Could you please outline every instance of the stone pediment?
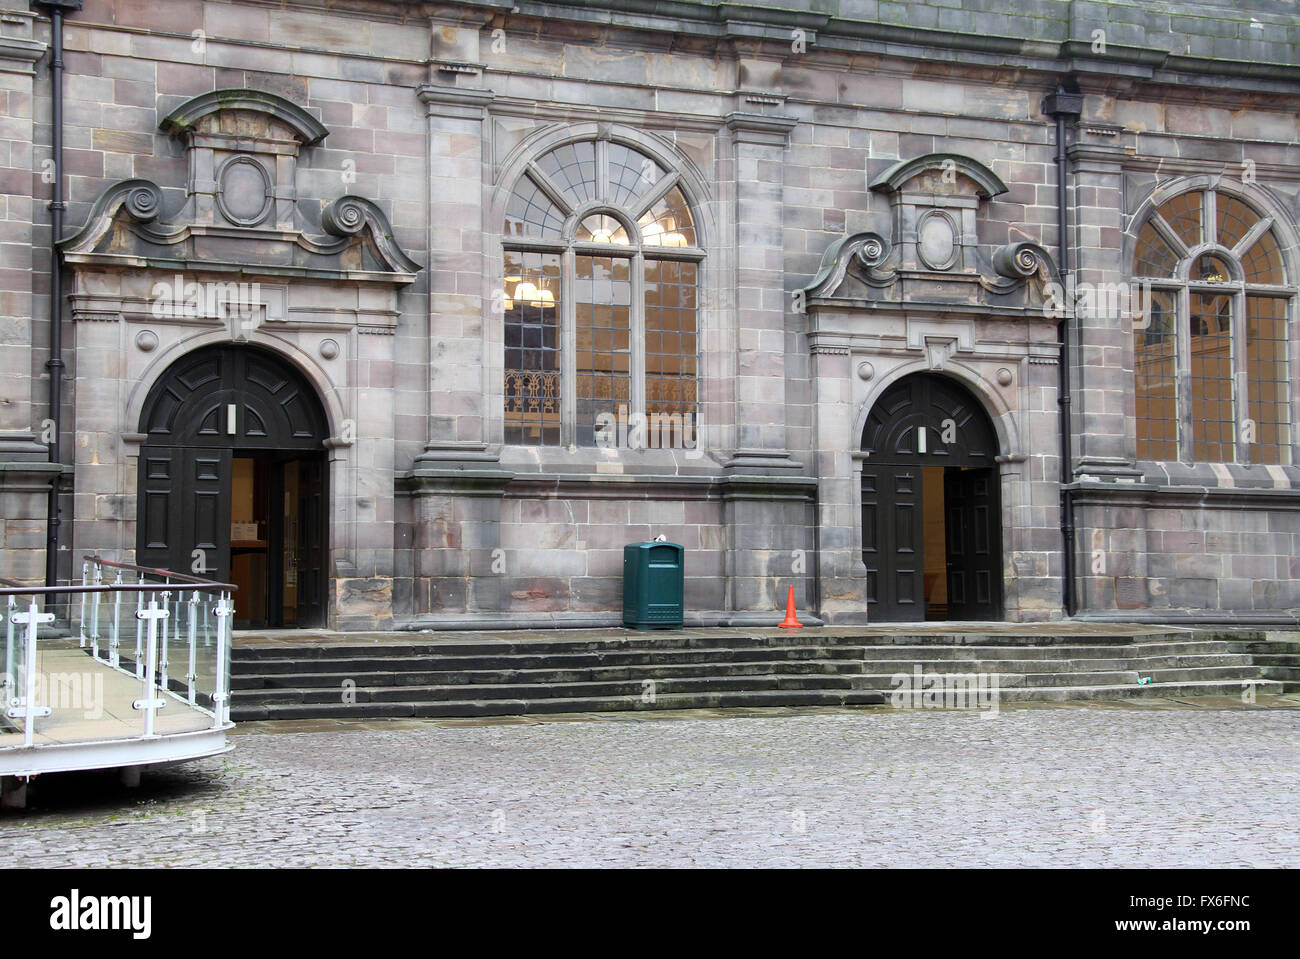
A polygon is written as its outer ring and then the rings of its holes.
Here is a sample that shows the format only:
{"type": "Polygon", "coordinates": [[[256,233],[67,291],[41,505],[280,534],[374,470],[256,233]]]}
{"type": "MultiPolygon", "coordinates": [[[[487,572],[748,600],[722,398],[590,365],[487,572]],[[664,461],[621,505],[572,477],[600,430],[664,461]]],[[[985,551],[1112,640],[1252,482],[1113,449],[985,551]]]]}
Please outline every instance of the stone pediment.
{"type": "Polygon", "coordinates": [[[898,249],[886,238],[874,232],[862,232],[843,236],[826,248],[818,272],[802,292],[806,307],[839,306],[933,308],[940,312],[1017,313],[1043,313],[1043,306],[1050,300],[1050,284],[1058,282],[1057,267],[1049,254],[1039,245],[1025,241],[978,252],[977,270],[956,272],[906,270],[900,267],[898,249]]]}
{"type": "Polygon", "coordinates": [[[84,228],[59,243],[65,262],[76,265],[116,268],[237,272],[244,276],[297,277],[406,284],[413,281],[421,268],[395,242],[387,217],[373,202],[357,196],[343,196],[326,206],[321,213],[321,234],[298,229],[272,230],[198,223],[181,218],[162,219],[163,190],[150,180],[132,179],[112,184],[96,201],[84,228]]]}
{"type": "Polygon", "coordinates": [[[266,136],[275,125],[305,146],[316,145],[328,135],[328,129],[299,106],[277,95],[252,89],[223,89],[192,98],[171,112],[160,124],[160,129],[172,136],[195,135],[242,137],[266,136]]]}
{"type": "Polygon", "coordinates": [[[985,165],[971,158],[952,153],[933,153],[898,162],[879,175],[869,186],[873,191],[889,194],[915,194],[933,197],[958,197],[972,193],[985,200],[1006,193],[1008,189],[1004,182],[985,165]]]}
{"type": "Polygon", "coordinates": [[[302,108],[273,94],[251,90],[220,90],[193,98],[165,116],[159,128],[185,141],[188,168],[184,203],[168,217],[164,215],[165,192],[159,184],[142,178],[119,181],[99,195],[83,228],[59,242],[65,261],[75,265],[140,269],[201,270],[255,276],[303,276],[323,279],[411,283],[421,268],[399,248],[386,215],[374,202],[359,196],[341,196],[311,214],[312,201],[297,195],[297,168],[300,151],[324,139],[329,131],[302,108]]]}
{"type": "Polygon", "coordinates": [[[1008,191],[1001,179],[986,166],[968,157],[939,152],[901,161],[884,170],[871,184],[871,189],[890,198],[891,236],[873,232],[846,233],[825,251],[819,271],[802,295],[810,306],[831,302],[955,311],[1021,313],[1041,310],[1047,296],[1047,285],[1056,280],[1056,266],[1044,248],[1031,242],[1017,242],[990,249],[980,244],[977,235],[978,212],[986,201],[1008,191]]]}

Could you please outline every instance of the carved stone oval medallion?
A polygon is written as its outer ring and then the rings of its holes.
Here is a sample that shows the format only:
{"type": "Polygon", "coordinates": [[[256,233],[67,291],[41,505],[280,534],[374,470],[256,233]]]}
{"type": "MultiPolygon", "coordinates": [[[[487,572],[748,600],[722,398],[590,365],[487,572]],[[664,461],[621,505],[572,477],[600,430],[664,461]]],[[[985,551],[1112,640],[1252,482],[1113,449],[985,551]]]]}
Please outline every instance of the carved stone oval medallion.
{"type": "Polygon", "coordinates": [[[955,225],[946,213],[932,209],[922,216],[918,228],[918,254],[923,265],[932,270],[947,270],[955,263],[957,249],[955,225]]]}
{"type": "Polygon", "coordinates": [[[270,180],[263,166],[256,160],[247,156],[236,156],[222,165],[218,175],[217,203],[222,215],[233,223],[242,226],[254,226],[265,220],[271,209],[272,195],[270,180]]]}

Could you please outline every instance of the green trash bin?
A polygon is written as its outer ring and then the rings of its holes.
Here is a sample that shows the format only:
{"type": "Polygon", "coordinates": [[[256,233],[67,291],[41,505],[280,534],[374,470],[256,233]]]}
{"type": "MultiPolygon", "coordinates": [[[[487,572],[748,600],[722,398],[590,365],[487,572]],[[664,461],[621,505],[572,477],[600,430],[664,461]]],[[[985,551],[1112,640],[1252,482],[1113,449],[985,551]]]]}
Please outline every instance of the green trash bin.
{"type": "Polygon", "coordinates": [[[684,547],[678,544],[665,542],[639,542],[626,545],[624,551],[623,625],[641,630],[660,628],[682,628],[684,620],[684,547]]]}

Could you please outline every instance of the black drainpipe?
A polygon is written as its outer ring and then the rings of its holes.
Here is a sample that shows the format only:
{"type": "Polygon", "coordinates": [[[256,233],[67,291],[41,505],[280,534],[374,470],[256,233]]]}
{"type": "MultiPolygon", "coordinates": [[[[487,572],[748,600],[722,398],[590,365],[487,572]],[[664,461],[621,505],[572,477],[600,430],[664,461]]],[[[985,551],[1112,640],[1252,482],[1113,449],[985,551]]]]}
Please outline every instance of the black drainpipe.
{"type": "Polygon", "coordinates": [[[1060,280],[1065,288],[1066,309],[1062,313],[1058,329],[1060,344],[1058,399],[1060,414],[1061,449],[1060,490],[1061,531],[1063,539],[1063,603],[1067,617],[1077,612],[1075,534],[1073,491],[1070,485],[1073,481],[1069,314],[1074,310],[1069,279],[1071,273],[1070,250],[1067,228],[1067,189],[1068,167],[1066,151],[1066,117],[1078,119],[1082,111],[1082,94],[1068,92],[1060,85],[1057,91],[1043,100],[1043,112],[1056,118],[1056,129],[1060,280]]]}
{"type": "MultiPolygon", "coordinates": [[[[49,462],[60,464],[61,397],[64,363],[62,359],[62,322],[63,280],[58,242],[62,237],[65,206],[63,195],[63,24],[65,13],[82,9],[82,0],[31,0],[32,7],[47,14],[51,18],[52,54],[50,64],[52,116],[52,149],[54,168],[52,199],[48,207],[51,213],[51,236],[50,351],[46,366],[49,376],[49,418],[52,423],[52,438],[49,444],[49,462]]],[[[52,480],[47,510],[46,586],[57,586],[60,513],[61,474],[56,474],[52,480]]]]}

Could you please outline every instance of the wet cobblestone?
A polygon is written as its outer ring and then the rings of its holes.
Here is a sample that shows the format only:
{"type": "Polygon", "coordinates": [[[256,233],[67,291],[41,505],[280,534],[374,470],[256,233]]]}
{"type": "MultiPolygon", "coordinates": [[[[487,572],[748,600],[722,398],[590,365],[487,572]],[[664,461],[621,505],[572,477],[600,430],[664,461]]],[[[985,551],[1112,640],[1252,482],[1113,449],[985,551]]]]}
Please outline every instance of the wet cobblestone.
{"type": "Polygon", "coordinates": [[[7,864],[22,866],[692,866],[1296,866],[1300,847],[1300,713],[1293,709],[1241,710],[1078,707],[1008,710],[993,718],[962,712],[835,711],[735,718],[594,717],[559,722],[327,724],[319,731],[254,728],[238,734],[234,753],[149,774],[138,791],[125,791],[110,774],[66,776],[34,786],[32,809],[0,818],[0,849],[7,864]]]}

